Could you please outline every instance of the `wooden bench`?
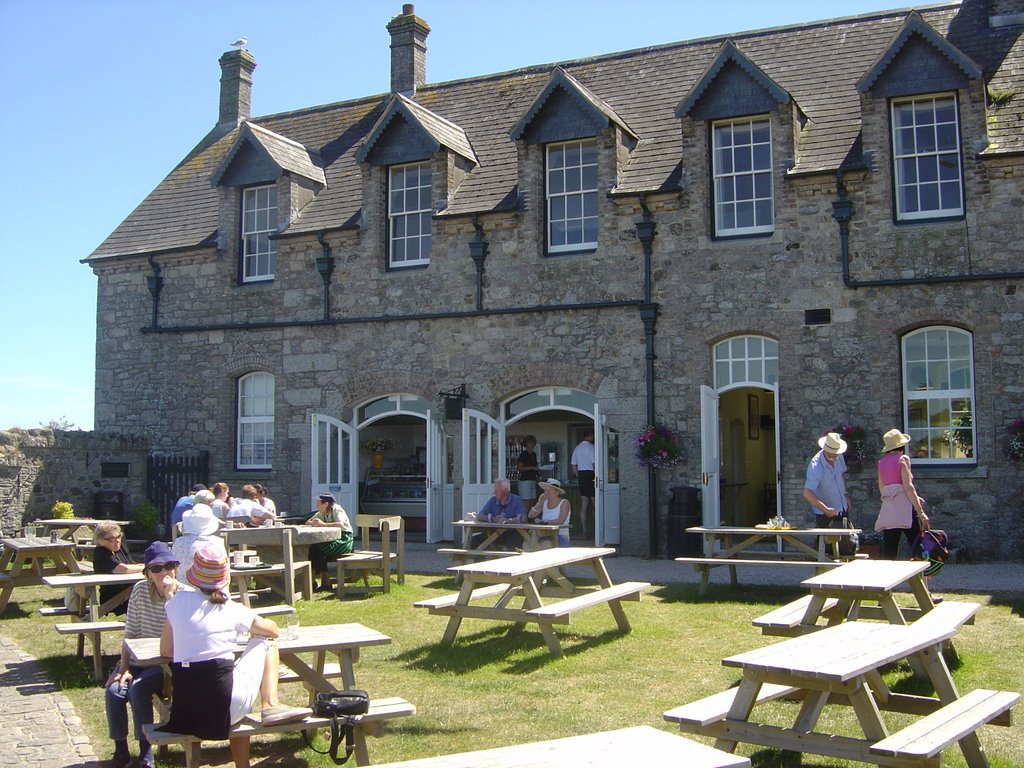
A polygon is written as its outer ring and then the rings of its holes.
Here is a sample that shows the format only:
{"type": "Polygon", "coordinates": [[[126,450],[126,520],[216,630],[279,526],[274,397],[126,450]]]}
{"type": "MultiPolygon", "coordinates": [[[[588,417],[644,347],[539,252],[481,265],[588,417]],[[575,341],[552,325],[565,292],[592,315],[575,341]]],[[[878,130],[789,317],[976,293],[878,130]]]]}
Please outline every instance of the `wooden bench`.
{"type": "Polygon", "coordinates": [[[79,615],[73,612],[65,606],[45,606],[40,608],[39,609],[39,613],[42,617],[71,616],[75,616],[79,615]]]}
{"type": "Polygon", "coordinates": [[[870,746],[871,754],[894,758],[926,760],[933,757],[958,740],[969,765],[987,765],[975,731],[982,725],[990,723],[1009,724],[1007,719],[997,720],[998,716],[1009,710],[1021,700],[1018,693],[977,689],[950,703],[901,730],[870,746]]]}
{"type": "Polygon", "coordinates": [[[83,638],[87,637],[91,640],[94,675],[95,680],[100,681],[104,679],[102,664],[102,655],[101,640],[103,632],[124,631],[125,623],[121,621],[77,621],[79,622],[59,623],[54,625],[56,630],[60,634],[76,634],[83,638]]]}
{"type": "MultiPolygon", "coordinates": [[[[453,593],[448,595],[424,600],[414,603],[414,607],[423,607],[431,609],[445,608],[454,606],[458,599],[459,593],[453,593]]],[[[497,584],[475,589],[470,596],[470,602],[481,599],[494,596],[498,596],[504,593],[509,587],[504,584],[497,584]]]]}
{"type": "MultiPolygon", "coordinates": [[[[806,613],[807,608],[812,598],[811,594],[807,595],[755,618],[752,622],[754,626],[760,628],[764,635],[796,636],[817,627],[801,626],[801,621],[806,613]]],[[[822,617],[830,618],[840,602],[834,598],[829,598],[825,602],[821,612],[822,617]]]]}
{"type": "Polygon", "coordinates": [[[297,612],[293,605],[282,604],[280,605],[273,605],[251,608],[255,613],[263,617],[268,617],[282,615],[289,615],[297,612]]]}
{"type": "MultiPolygon", "coordinates": [[[[733,704],[738,688],[733,688],[681,706],[663,713],[663,720],[679,723],[683,731],[692,731],[692,727],[702,727],[726,718],[733,704]]],[[[755,704],[758,704],[790,696],[798,692],[798,688],[769,683],[764,683],[760,689],[755,704]]]]}
{"type": "Polygon", "coordinates": [[[459,565],[469,561],[480,560],[515,555],[520,553],[514,550],[486,550],[454,548],[440,548],[436,551],[440,554],[445,554],[450,556],[454,564],[459,565]]]}
{"type": "Polygon", "coordinates": [[[549,622],[569,624],[571,620],[571,614],[578,610],[604,603],[616,603],[623,599],[639,601],[643,590],[651,586],[648,582],[623,582],[618,584],[588,592],[536,608],[525,610],[526,614],[549,622]]]}
{"type": "MultiPolygon", "coordinates": [[[[367,734],[379,737],[383,734],[383,724],[390,719],[415,715],[416,707],[402,698],[393,697],[371,700],[368,712],[355,724],[354,733],[356,765],[362,766],[370,764],[366,741],[367,734]]],[[[303,720],[264,727],[259,721],[248,716],[230,729],[230,737],[292,732],[329,728],[332,721],[328,718],[310,716],[303,720]]],[[[191,735],[171,733],[157,730],[160,724],[149,724],[144,726],[145,737],[154,745],[182,744],[185,750],[185,768],[194,768],[200,765],[200,750],[201,740],[191,735]]]]}
{"type": "Polygon", "coordinates": [[[845,564],[841,561],[828,561],[785,559],[775,559],[696,557],[682,557],[674,559],[677,562],[694,565],[695,569],[701,576],[701,584],[698,593],[702,595],[707,591],[711,569],[718,566],[728,566],[730,573],[730,581],[733,586],[738,585],[735,566],[808,567],[819,569],[833,568],[845,564]]]}

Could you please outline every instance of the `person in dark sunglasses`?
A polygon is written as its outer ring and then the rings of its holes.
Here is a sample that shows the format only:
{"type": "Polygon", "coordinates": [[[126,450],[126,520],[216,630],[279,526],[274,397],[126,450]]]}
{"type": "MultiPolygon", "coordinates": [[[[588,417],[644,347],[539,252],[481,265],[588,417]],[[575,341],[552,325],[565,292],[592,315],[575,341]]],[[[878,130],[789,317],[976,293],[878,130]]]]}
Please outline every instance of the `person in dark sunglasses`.
{"type": "MultiPolygon", "coordinates": [[[[114,741],[115,749],[110,765],[114,768],[126,768],[132,761],[128,745],[127,704],[131,702],[135,735],[139,742],[139,768],[153,768],[155,764],[151,745],[145,738],[143,726],[154,721],[153,694],[163,692],[163,671],[161,665],[145,666],[131,665],[127,644],[122,643],[119,662],[106,682],[105,701],[109,736],[114,741]]],[[[143,565],[146,579],[135,585],[129,598],[125,623],[124,638],[159,637],[166,622],[165,603],[179,588],[189,588],[177,580],[178,562],[167,545],[159,541],[151,544],[145,552],[143,565]]]]}

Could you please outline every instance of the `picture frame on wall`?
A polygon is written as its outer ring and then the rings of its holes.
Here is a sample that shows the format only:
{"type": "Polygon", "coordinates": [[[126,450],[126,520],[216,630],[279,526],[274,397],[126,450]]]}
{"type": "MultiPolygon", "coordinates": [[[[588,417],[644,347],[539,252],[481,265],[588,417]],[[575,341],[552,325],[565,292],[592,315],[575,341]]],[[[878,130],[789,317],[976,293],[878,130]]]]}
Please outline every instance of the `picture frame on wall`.
{"type": "Polygon", "coordinates": [[[748,395],[748,438],[751,440],[758,440],[760,431],[759,399],[757,395],[748,395]]]}

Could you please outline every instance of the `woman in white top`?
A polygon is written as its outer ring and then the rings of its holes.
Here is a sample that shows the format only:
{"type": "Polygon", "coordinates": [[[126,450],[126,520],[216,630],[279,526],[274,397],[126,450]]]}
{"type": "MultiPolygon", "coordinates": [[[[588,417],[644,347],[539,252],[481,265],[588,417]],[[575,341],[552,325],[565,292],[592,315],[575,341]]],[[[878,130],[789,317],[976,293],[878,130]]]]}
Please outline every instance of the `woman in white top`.
{"type": "Polygon", "coordinates": [[[549,478],[546,482],[537,483],[543,492],[537,502],[528,513],[528,519],[537,522],[548,524],[556,524],[560,526],[557,537],[559,546],[567,547],[571,544],[569,539],[570,507],[569,502],[563,498],[564,490],[559,480],[555,478],[549,478]]]}
{"type": "Polygon", "coordinates": [[[197,591],[178,591],[166,604],[167,621],[160,639],[160,654],[171,659],[173,696],[169,722],[157,730],[194,735],[200,739],[219,740],[229,739],[231,752],[236,768],[249,768],[249,736],[228,737],[232,726],[246,716],[257,700],[261,702],[261,720],[265,726],[304,718],[312,713],[309,708],[281,706],[277,691],[279,660],[277,645],[272,642],[278,635],[277,625],[243,605],[232,601],[228,595],[229,569],[223,549],[207,547],[195,552],[193,564],[186,572],[186,579],[197,591]],[[236,634],[247,631],[251,637],[243,653],[235,660],[236,634]]]}

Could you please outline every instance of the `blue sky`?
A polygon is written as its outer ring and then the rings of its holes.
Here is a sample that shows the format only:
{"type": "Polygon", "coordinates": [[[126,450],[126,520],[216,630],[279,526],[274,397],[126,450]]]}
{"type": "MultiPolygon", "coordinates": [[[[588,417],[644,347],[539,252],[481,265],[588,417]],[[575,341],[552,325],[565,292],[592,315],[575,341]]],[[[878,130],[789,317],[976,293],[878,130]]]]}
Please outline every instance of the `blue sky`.
{"type": "MultiPolygon", "coordinates": [[[[0,0],[0,315],[4,329],[0,373],[0,429],[66,419],[83,430],[93,428],[96,279],[80,262],[112,231],[217,121],[220,55],[243,34],[256,60],[252,113],[257,116],[386,92],[389,86],[389,37],[384,26],[402,7],[400,0],[298,0],[290,4],[249,0],[0,0]]],[[[543,0],[419,0],[415,12],[429,24],[427,81],[438,82],[664,43],[816,20],[831,14],[853,15],[903,5],[883,0],[849,0],[841,5],[811,0],[732,0],[724,6],[690,0],[543,0]]]]}

